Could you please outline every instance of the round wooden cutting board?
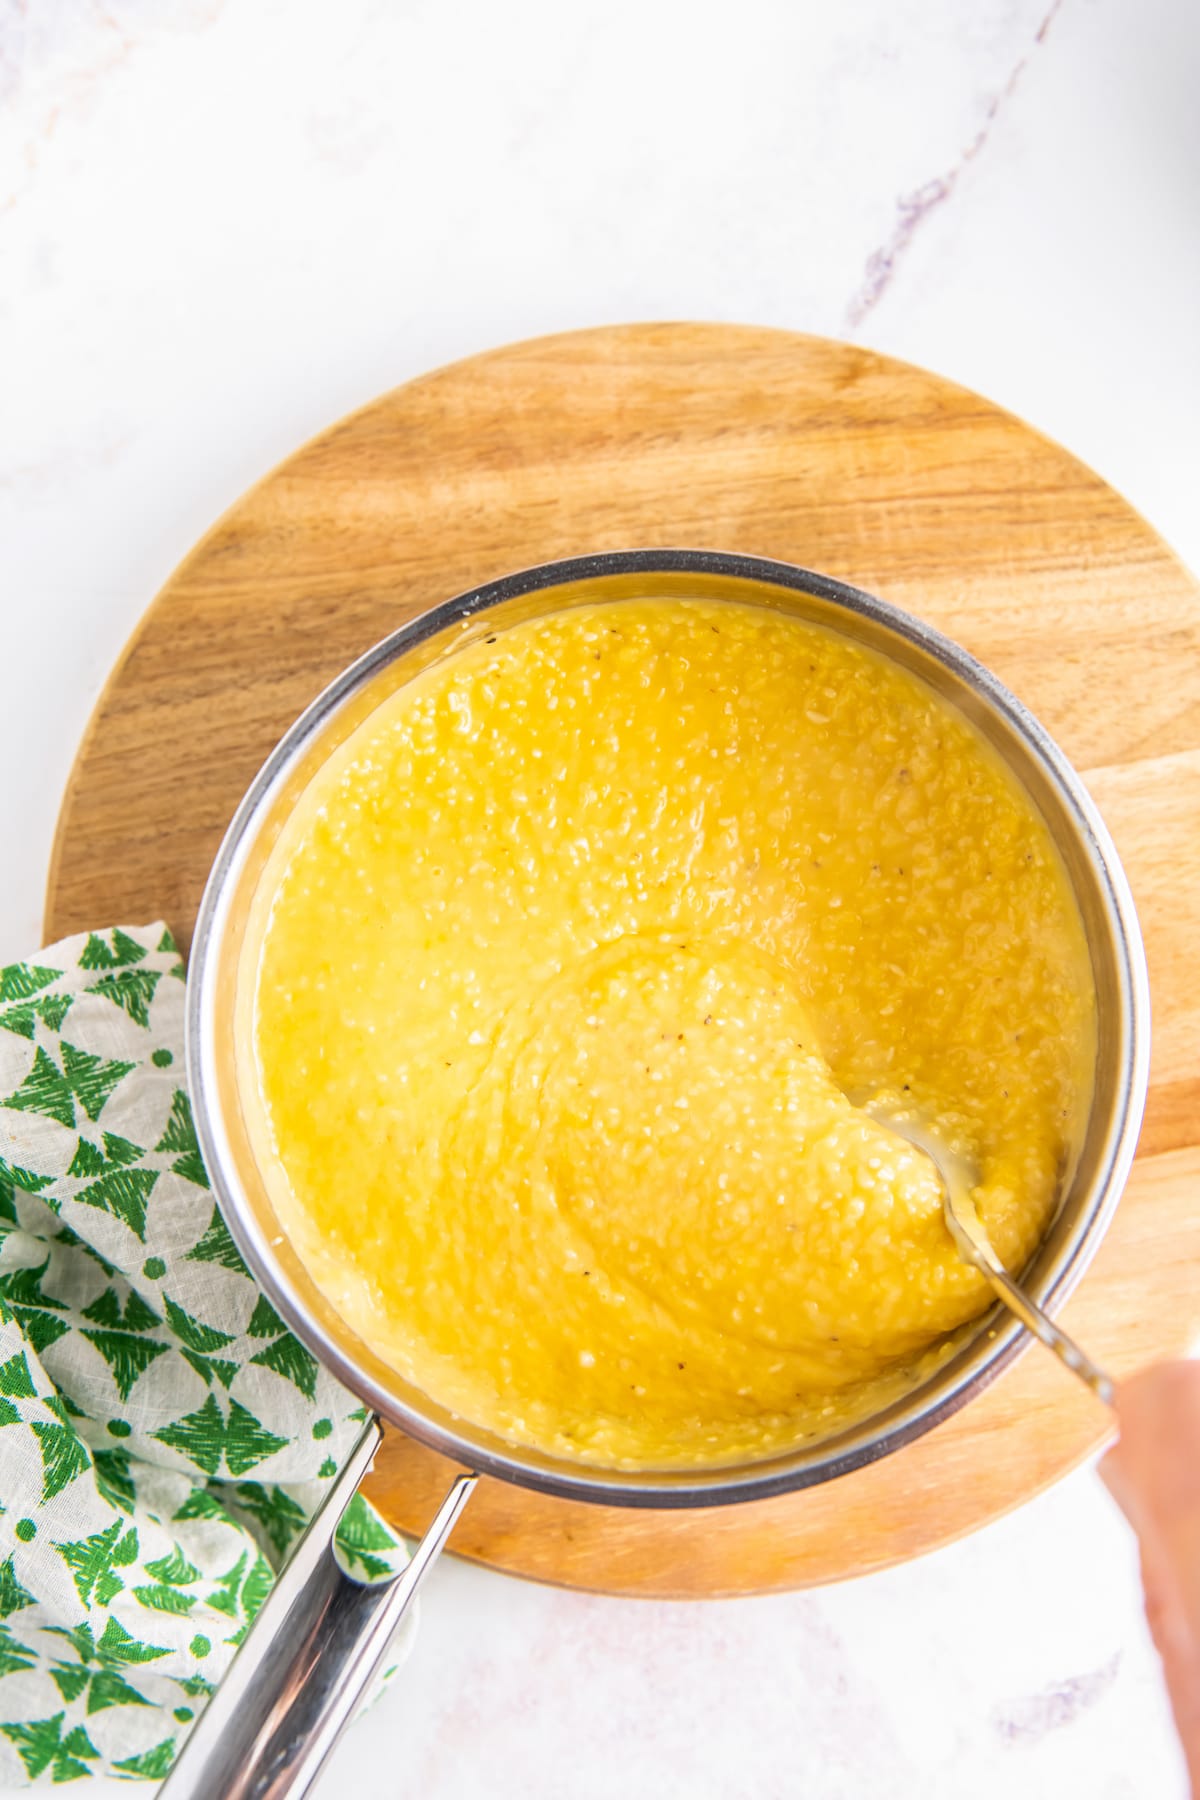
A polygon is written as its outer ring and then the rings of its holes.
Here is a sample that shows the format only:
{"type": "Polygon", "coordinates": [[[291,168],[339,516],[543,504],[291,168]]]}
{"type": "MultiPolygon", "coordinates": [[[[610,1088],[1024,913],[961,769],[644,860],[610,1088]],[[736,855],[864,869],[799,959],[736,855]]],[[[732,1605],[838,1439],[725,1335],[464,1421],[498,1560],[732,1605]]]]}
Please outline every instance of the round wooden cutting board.
{"type": "MultiPolygon", "coordinates": [[[[527,564],[619,546],[693,546],[759,553],[827,572],[897,602],[959,640],[1028,703],[1083,772],[1124,856],[1146,935],[1155,1009],[1150,1099],[1139,1155],[1113,1226],[1064,1317],[1069,1329],[1116,1374],[1188,1348],[1200,1333],[1200,589],[1142,519],[1090,471],[1015,418],[929,373],[841,344],[776,331],[655,324],[521,343],[436,372],[385,396],[315,439],[248,493],[193,551],[146,613],[95,710],[63,801],[49,882],[46,936],[164,916],[186,944],[212,854],[243,790],[285,726],[346,663],[403,621],[449,596],[527,564]]],[[[825,1486],[767,1502],[689,1512],[645,1512],[572,1504],[486,1481],[455,1531],[454,1548],[491,1566],[573,1586],[623,1594],[700,1596],[791,1588],[865,1572],[947,1542],[1028,1498],[1095,1450],[1110,1428],[1108,1415],[1050,1356],[1028,1353],[965,1411],[903,1451],[825,1486]]],[[[393,1432],[373,1477],[372,1498],[407,1530],[423,1528],[445,1488],[450,1466],[393,1432]]]]}

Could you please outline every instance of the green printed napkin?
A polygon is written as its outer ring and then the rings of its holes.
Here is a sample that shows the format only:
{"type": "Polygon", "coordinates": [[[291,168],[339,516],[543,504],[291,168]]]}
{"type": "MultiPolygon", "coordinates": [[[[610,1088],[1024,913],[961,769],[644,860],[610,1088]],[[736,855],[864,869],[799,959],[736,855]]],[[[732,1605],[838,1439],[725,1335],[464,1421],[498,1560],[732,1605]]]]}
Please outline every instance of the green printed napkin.
{"type": "MultiPolygon", "coordinates": [[[[361,1431],[364,1413],[287,1330],[247,1273],[208,1188],[183,1079],[184,967],[169,933],[161,924],[74,937],[0,973],[0,1785],[38,1778],[59,1783],[102,1773],[156,1779],[166,1774],[188,1727],[230,1661],[281,1562],[361,1431]]],[[[338,1535],[342,1554],[368,1578],[389,1571],[405,1553],[365,1501],[355,1500],[338,1535]]]]}

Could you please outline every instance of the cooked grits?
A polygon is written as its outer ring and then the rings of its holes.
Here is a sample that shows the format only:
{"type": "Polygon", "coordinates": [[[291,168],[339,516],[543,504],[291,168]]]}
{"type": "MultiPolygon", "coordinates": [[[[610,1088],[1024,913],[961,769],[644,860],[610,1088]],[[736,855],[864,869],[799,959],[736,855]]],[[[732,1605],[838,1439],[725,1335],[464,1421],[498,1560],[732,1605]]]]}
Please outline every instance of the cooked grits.
{"type": "Polygon", "coordinates": [[[611,1465],[692,1465],[761,1456],[856,1417],[900,1391],[991,1298],[950,1243],[931,1166],[846,1096],[908,1104],[979,1169],[977,1203],[1000,1255],[1016,1270],[1036,1245],[1078,1144],[1093,1075],[1093,993],[1081,922],[1044,823],[976,731],[911,674],[848,639],[774,611],[719,602],[630,600],[560,612],[472,643],[386,698],[314,779],[276,851],[273,900],[259,955],[254,1034],[262,1110],[259,1131],[282,1219],[319,1286],[373,1349],[443,1405],[515,1442],[611,1465]]]}

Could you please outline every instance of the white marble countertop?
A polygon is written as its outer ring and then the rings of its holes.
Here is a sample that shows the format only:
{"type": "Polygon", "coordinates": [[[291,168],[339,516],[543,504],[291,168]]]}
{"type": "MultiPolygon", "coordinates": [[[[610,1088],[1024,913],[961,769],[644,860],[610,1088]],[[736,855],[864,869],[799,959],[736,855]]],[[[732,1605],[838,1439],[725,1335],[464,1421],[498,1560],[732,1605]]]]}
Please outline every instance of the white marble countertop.
{"type": "MultiPolygon", "coordinates": [[[[318,427],[412,373],[503,340],[596,322],[669,317],[736,319],[846,335],[944,371],[1022,413],[1093,464],[1200,566],[1200,213],[1199,8],[1188,0],[610,0],[338,0],[0,0],[0,614],[3,630],[0,766],[7,852],[0,891],[0,961],[35,945],[52,823],[74,749],[106,671],[154,590],[197,536],[246,484],[318,427]]],[[[1131,1540],[1093,1475],[1085,1473],[976,1538],[906,1568],[815,1594],[683,1605],[583,1599],[445,1562],[431,1580],[416,1651],[398,1686],[345,1743],[325,1787],[367,1800],[409,1796],[813,1796],[820,1800],[1087,1795],[1093,1800],[1182,1800],[1184,1779],[1144,1627],[1131,1540]]]]}

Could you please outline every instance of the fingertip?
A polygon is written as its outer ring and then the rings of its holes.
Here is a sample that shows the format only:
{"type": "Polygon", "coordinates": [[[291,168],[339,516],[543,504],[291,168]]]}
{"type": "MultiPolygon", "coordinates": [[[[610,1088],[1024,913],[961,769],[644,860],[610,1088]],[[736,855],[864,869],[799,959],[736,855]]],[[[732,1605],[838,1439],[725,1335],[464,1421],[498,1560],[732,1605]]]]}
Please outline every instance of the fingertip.
{"type": "Polygon", "coordinates": [[[1129,1518],[1131,1507],[1131,1495],[1127,1473],[1123,1466],[1119,1444],[1103,1456],[1097,1466],[1097,1472],[1103,1484],[1124,1514],[1129,1518]]]}

